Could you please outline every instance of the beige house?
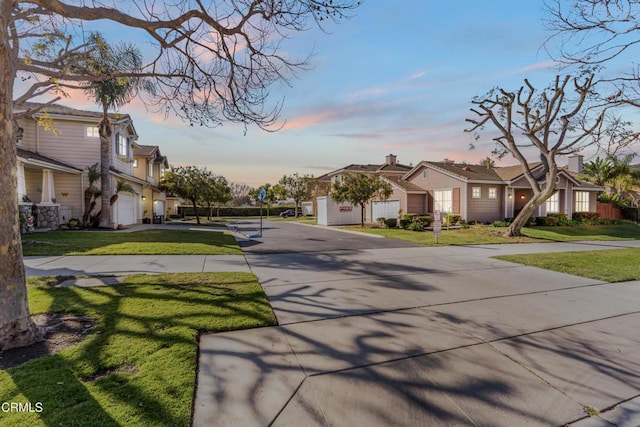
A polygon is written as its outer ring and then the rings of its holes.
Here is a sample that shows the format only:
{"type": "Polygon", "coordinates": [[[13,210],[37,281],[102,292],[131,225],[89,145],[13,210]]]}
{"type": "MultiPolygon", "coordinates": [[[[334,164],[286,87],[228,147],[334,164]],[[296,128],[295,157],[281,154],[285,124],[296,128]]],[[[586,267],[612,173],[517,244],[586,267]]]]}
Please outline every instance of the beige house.
{"type": "MultiPolygon", "coordinates": [[[[14,108],[16,113],[32,110],[38,111],[30,117],[18,120],[18,129],[16,141],[18,150],[18,200],[23,218],[29,212],[37,213],[37,227],[42,228],[56,228],[73,218],[81,219],[84,211],[84,191],[88,186],[87,168],[100,162],[100,140],[98,132],[98,124],[102,117],[101,113],[74,109],[58,105],[43,106],[42,104],[28,103],[14,108]]],[[[130,116],[125,114],[110,114],[112,124],[112,148],[111,187],[115,190],[118,180],[123,181],[133,187],[134,193],[121,192],[112,209],[113,226],[135,224],[142,220],[142,202],[143,188],[150,185],[147,181],[134,176],[134,159],[133,150],[138,147],[137,142],[138,137],[130,116]]]]}
{"type": "Polygon", "coordinates": [[[151,220],[155,223],[163,223],[168,214],[167,197],[166,193],[159,188],[162,177],[169,166],[166,156],[162,155],[158,146],[146,145],[138,145],[133,151],[134,159],[133,166],[134,176],[145,181],[147,183],[143,188],[141,197],[142,201],[142,210],[143,218],[151,220]]]}
{"type": "MultiPolygon", "coordinates": [[[[412,213],[426,213],[431,214],[436,210],[460,215],[465,221],[490,222],[516,216],[533,195],[531,187],[523,174],[521,166],[497,167],[489,168],[479,165],[459,164],[446,160],[442,162],[422,161],[402,178],[428,191],[422,211],[417,210],[412,213]]],[[[557,191],[536,211],[535,216],[546,216],[553,213],[566,214],[570,219],[574,212],[595,212],[598,193],[602,188],[581,180],[577,176],[582,169],[582,156],[574,156],[569,159],[569,165],[560,169],[555,185],[557,191]]],[[[534,175],[543,176],[543,166],[539,162],[530,165],[534,175]]]]}
{"type": "MultiPolygon", "coordinates": [[[[403,176],[412,170],[412,166],[405,165],[397,162],[397,156],[390,154],[385,157],[385,162],[381,164],[352,164],[328,173],[317,179],[322,182],[332,183],[338,181],[344,172],[377,174],[391,185],[393,192],[387,200],[373,200],[365,207],[365,217],[367,222],[375,222],[376,218],[384,217],[388,218],[398,217],[400,212],[414,212],[415,207],[423,205],[426,195],[426,191],[403,179],[403,176]]],[[[352,217],[357,219],[357,221],[350,216],[346,219],[351,223],[359,223],[359,214],[352,217]]],[[[337,207],[344,212],[348,207],[344,203],[337,207]]],[[[351,207],[359,212],[360,207],[351,207]]],[[[330,191],[323,196],[329,196],[330,191]]],[[[330,211],[327,215],[331,216],[330,211]]]]}
{"type": "MultiPolygon", "coordinates": [[[[366,207],[365,216],[367,222],[375,223],[378,218],[400,218],[403,214],[412,213],[421,215],[432,214],[437,211],[460,215],[464,220],[487,223],[516,216],[534,194],[519,165],[504,167],[487,167],[478,165],[460,164],[446,159],[441,162],[423,161],[412,167],[398,164],[395,155],[390,154],[383,165],[352,165],[330,172],[318,179],[323,181],[334,182],[345,172],[378,174],[391,185],[393,192],[387,200],[372,199],[366,207]]],[[[579,174],[582,170],[582,155],[569,157],[569,164],[560,170],[555,185],[556,193],[536,211],[535,216],[546,216],[553,213],[566,214],[570,219],[574,212],[596,212],[597,195],[603,188],[579,179],[579,174]]],[[[543,166],[539,163],[530,164],[534,175],[543,176],[543,166]]],[[[322,212],[330,224],[330,212],[322,212]]],[[[344,211],[348,208],[343,204],[338,207],[344,211]]],[[[345,215],[346,220],[354,221],[345,215]]]]}

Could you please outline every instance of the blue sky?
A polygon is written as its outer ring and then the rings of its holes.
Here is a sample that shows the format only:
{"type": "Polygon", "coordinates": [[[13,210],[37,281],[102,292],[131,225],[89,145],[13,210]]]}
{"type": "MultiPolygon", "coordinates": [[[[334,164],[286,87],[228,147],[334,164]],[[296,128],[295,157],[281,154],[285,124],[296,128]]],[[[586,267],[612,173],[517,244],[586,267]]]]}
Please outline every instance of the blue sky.
{"type": "MultiPolygon", "coordinates": [[[[121,110],[132,115],[142,144],[158,145],[172,164],[204,166],[232,181],[257,186],[265,182],[276,182],[283,174],[308,173],[316,176],[350,163],[382,163],[386,154],[396,154],[400,162],[407,164],[427,160],[439,161],[446,157],[459,161],[477,162],[490,154],[493,144],[488,137],[481,139],[474,151],[467,149],[474,136],[464,132],[472,98],[498,85],[508,89],[517,89],[526,77],[539,86],[546,86],[559,71],[541,47],[548,35],[543,28],[543,1],[485,0],[409,0],[395,1],[367,0],[351,19],[326,27],[327,33],[314,29],[294,35],[285,48],[300,55],[313,50],[312,69],[301,73],[287,85],[275,85],[272,90],[273,102],[285,99],[281,117],[287,121],[282,130],[271,134],[251,126],[245,134],[241,126],[230,124],[215,128],[192,128],[180,121],[166,120],[145,112],[137,102],[121,110]]],[[[83,102],[74,97],[65,104],[92,109],[90,101],[83,102]]],[[[118,33],[105,26],[109,42],[116,42],[118,33]]],[[[514,164],[509,158],[498,164],[514,164]]]]}

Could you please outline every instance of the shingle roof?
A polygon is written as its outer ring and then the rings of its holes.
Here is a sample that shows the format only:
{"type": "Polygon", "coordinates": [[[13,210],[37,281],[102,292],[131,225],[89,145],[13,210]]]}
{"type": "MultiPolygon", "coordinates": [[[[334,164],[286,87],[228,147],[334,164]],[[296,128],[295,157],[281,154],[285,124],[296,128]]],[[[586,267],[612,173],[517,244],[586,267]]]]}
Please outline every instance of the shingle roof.
{"type": "Polygon", "coordinates": [[[158,148],[158,146],[150,145],[143,145],[139,144],[139,148],[134,149],[133,151],[135,156],[151,156],[158,148]]]}
{"type": "Polygon", "coordinates": [[[18,147],[17,148],[17,156],[24,159],[28,160],[30,159],[48,163],[66,168],[73,169],[81,172],[82,170],[78,168],[51,158],[47,157],[31,151],[18,147]]]}
{"type": "MultiPolygon", "coordinates": [[[[55,114],[82,117],[93,118],[100,120],[103,116],[102,112],[81,110],[58,104],[47,105],[42,103],[28,102],[14,106],[14,112],[23,112],[29,110],[36,110],[40,108],[39,112],[46,112],[50,114],[55,114]]],[[[121,120],[126,118],[130,118],[128,114],[116,113],[109,113],[109,117],[114,120],[121,120]]]]}
{"type": "Polygon", "coordinates": [[[489,169],[483,166],[478,165],[460,164],[456,163],[434,162],[425,161],[424,164],[427,164],[463,178],[474,180],[486,180],[493,181],[501,179],[495,171],[494,169],[489,169]]]}
{"type": "Polygon", "coordinates": [[[381,174],[384,178],[394,183],[394,184],[407,191],[419,192],[426,193],[425,189],[411,182],[407,181],[403,179],[399,176],[394,174],[381,174]]]}
{"type": "MultiPolygon", "coordinates": [[[[505,181],[509,181],[514,179],[520,176],[524,173],[521,165],[513,165],[515,166],[499,167],[494,168],[497,174],[501,179],[505,181]]],[[[540,162],[529,163],[529,168],[533,170],[539,166],[542,163],[540,162]]]]}

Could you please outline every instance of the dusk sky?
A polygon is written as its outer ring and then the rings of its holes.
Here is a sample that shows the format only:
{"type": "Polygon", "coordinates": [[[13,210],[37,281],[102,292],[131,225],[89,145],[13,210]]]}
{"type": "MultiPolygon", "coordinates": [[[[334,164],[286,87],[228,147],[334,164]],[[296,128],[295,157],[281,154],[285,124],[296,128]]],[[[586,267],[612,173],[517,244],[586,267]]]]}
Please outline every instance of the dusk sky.
{"type": "MultiPolygon", "coordinates": [[[[440,161],[445,158],[474,163],[488,156],[494,146],[489,137],[480,140],[475,150],[468,151],[474,136],[465,132],[465,118],[471,117],[469,100],[498,85],[515,91],[527,77],[539,88],[548,85],[559,72],[541,46],[550,34],[543,29],[544,6],[542,1],[484,0],[465,0],[454,2],[438,0],[414,0],[392,1],[368,0],[357,10],[353,18],[326,27],[328,34],[316,29],[296,34],[286,47],[300,55],[313,50],[312,68],[291,81],[291,87],[280,85],[272,87],[272,102],[284,100],[282,119],[287,121],[283,129],[272,134],[251,126],[245,135],[242,126],[230,124],[215,128],[190,127],[187,123],[147,113],[138,101],[121,110],[132,116],[142,144],[158,145],[172,164],[204,166],[231,181],[257,186],[266,182],[275,183],[283,174],[308,173],[317,176],[350,163],[383,163],[386,154],[394,153],[402,164],[415,164],[422,160],[440,161]]],[[[74,96],[62,104],[87,109],[96,109],[91,102],[74,96]]],[[[118,42],[118,32],[104,30],[110,43],[118,42]]],[[[515,164],[512,158],[505,158],[499,165],[515,164]]]]}

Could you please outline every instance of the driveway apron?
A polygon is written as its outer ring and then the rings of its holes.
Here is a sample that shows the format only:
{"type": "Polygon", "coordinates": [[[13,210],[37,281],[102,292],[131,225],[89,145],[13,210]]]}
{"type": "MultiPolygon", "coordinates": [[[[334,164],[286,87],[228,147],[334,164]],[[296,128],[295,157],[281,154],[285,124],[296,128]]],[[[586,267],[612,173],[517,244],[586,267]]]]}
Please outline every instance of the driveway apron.
{"type": "MultiPolygon", "coordinates": [[[[563,425],[599,412],[599,416],[579,422],[575,425],[606,425],[613,415],[638,416],[640,388],[640,282],[606,283],[514,264],[489,258],[502,253],[547,252],[612,248],[606,243],[539,244],[433,248],[286,222],[264,221],[262,237],[243,243],[243,251],[252,271],[258,276],[279,321],[276,327],[203,335],[200,342],[199,369],[193,420],[195,426],[224,425],[335,425],[340,426],[363,425],[476,425],[499,426],[530,425],[563,425]]],[[[238,231],[249,234],[258,228],[257,222],[238,223],[238,231]]],[[[618,247],[639,247],[636,241],[614,243],[618,247]]]]}

